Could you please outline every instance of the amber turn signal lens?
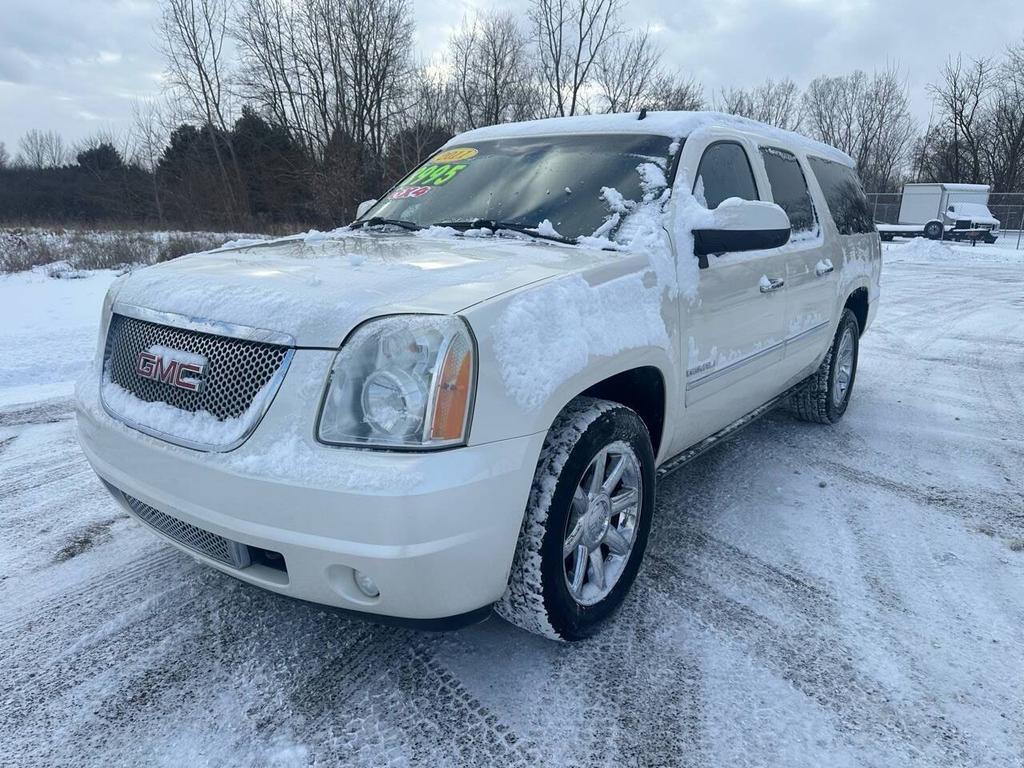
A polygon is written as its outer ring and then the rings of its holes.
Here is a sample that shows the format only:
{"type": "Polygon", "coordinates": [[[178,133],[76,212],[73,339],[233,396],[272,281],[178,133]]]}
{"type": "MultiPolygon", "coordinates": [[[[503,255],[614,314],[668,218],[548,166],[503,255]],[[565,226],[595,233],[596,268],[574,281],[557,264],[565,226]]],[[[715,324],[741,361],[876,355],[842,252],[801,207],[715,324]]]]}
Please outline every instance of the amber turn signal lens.
{"type": "Polygon", "coordinates": [[[447,352],[441,370],[441,375],[438,381],[430,435],[433,440],[458,440],[464,437],[472,381],[473,365],[473,353],[472,346],[464,336],[455,337],[447,352]]]}

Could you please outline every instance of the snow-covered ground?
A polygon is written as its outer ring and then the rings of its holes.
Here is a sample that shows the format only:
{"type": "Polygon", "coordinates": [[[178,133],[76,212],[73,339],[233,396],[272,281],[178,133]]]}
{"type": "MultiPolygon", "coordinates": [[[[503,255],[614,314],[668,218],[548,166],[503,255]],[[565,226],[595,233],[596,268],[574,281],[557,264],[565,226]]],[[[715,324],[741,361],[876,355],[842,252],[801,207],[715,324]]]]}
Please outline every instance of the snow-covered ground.
{"type": "Polygon", "coordinates": [[[533,637],[496,619],[454,634],[429,634],[378,627],[263,593],[192,562],[132,523],[107,497],[76,446],[69,384],[92,357],[101,297],[112,273],[62,281],[31,273],[0,277],[0,754],[3,765],[267,765],[875,766],[1012,766],[1024,763],[1024,398],[1024,254],[989,247],[961,248],[922,242],[886,246],[882,303],[875,325],[865,337],[853,404],[839,426],[817,428],[774,413],[662,483],[648,555],[632,595],[617,620],[593,641],[567,647],[533,637]]]}

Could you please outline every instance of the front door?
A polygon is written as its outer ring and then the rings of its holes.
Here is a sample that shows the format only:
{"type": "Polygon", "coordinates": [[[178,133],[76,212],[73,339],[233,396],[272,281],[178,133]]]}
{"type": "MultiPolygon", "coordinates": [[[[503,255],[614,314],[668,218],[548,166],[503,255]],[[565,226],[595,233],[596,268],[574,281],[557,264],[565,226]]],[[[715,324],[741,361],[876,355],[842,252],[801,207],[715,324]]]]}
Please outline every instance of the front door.
{"type": "MultiPolygon", "coordinates": [[[[686,415],[678,439],[682,448],[718,431],[774,396],[782,387],[784,375],[782,368],[787,285],[785,261],[779,249],[725,254],[708,256],[707,267],[699,270],[697,300],[682,300],[683,346],[686,415]]],[[[711,210],[728,198],[766,199],[764,184],[759,182],[751,160],[757,150],[753,143],[739,138],[725,138],[686,148],[698,158],[692,191],[699,201],[711,210]]],[[[680,252],[679,259],[696,258],[680,252]]]]}

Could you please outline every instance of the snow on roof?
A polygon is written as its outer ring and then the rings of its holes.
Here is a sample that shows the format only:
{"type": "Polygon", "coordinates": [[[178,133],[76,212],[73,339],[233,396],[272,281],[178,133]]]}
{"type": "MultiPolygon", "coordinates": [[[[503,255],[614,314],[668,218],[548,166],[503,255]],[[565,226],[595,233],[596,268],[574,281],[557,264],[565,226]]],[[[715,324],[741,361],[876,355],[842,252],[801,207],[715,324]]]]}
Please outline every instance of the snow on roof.
{"type": "Polygon", "coordinates": [[[949,183],[934,182],[930,183],[927,182],[923,183],[906,183],[903,187],[931,187],[942,186],[946,191],[967,192],[987,192],[991,189],[989,185],[981,184],[949,183]]]}
{"type": "Polygon", "coordinates": [[[853,167],[853,160],[840,150],[802,135],[739,116],[715,112],[651,111],[640,121],[638,112],[573,116],[494,125],[475,129],[455,136],[444,146],[449,147],[477,141],[506,138],[581,133],[634,133],[662,135],[675,139],[687,137],[701,129],[721,127],[749,133],[761,138],[773,139],[804,152],[813,154],[853,167]]]}

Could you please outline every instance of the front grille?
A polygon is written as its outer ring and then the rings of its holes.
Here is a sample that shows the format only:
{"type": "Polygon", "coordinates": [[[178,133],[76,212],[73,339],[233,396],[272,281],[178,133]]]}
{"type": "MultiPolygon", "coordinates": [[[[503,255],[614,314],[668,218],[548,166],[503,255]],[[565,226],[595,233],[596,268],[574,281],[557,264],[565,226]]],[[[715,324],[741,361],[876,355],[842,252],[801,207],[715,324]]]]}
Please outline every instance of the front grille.
{"type": "Polygon", "coordinates": [[[248,548],[244,545],[185,522],[166,514],[127,494],[120,492],[128,505],[140,520],[159,532],[188,548],[226,565],[240,569],[248,567],[251,563],[248,548]]]}
{"type": "Polygon", "coordinates": [[[245,413],[258,393],[277,373],[286,359],[289,348],[281,345],[233,338],[164,325],[114,313],[107,334],[105,371],[109,379],[139,399],[148,402],[162,402],[187,412],[207,411],[221,421],[238,417],[245,413]],[[139,353],[148,350],[155,345],[203,356],[208,362],[201,389],[192,391],[140,376],[136,371],[139,353]]]}

